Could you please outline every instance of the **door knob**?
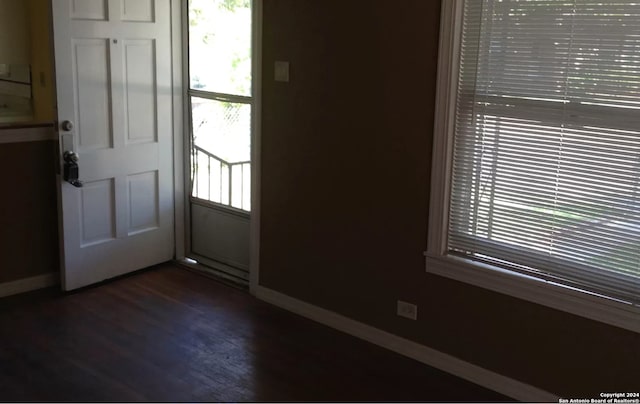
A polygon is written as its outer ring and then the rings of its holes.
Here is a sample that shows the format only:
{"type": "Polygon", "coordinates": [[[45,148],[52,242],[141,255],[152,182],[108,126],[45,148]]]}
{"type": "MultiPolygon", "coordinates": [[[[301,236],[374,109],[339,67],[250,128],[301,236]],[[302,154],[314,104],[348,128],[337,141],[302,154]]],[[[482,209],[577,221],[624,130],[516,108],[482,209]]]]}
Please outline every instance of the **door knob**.
{"type": "Polygon", "coordinates": [[[79,157],[78,154],[72,151],[65,151],[63,155],[63,158],[65,162],[71,162],[76,163],[79,161],[79,157]]]}
{"type": "Polygon", "coordinates": [[[66,120],[62,122],[61,127],[63,130],[68,132],[69,131],[73,130],[74,126],[73,122],[68,120],[66,120]]]}

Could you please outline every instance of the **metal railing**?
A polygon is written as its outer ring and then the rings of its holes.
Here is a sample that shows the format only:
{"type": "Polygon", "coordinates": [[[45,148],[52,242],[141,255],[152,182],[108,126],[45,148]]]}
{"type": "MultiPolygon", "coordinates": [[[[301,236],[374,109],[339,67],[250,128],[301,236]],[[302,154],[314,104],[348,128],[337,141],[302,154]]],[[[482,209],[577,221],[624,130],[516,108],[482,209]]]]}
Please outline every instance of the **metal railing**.
{"type": "Polygon", "coordinates": [[[191,195],[196,198],[244,210],[250,212],[250,161],[244,161],[231,163],[198,146],[193,145],[192,150],[191,179],[191,195]]]}

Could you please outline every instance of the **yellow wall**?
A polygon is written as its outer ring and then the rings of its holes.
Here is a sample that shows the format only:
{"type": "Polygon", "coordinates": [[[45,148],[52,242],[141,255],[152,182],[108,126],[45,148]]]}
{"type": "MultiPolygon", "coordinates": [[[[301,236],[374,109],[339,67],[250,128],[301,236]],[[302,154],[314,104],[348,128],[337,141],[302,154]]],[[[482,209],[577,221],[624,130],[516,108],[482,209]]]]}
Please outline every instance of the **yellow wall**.
{"type": "Polygon", "coordinates": [[[0,63],[9,64],[31,65],[32,74],[33,120],[39,122],[50,122],[54,120],[55,115],[54,111],[53,68],[50,1],[46,0],[0,0],[0,63]]]}
{"type": "Polygon", "coordinates": [[[52,41],[50,3],[46,0],[29,0],[30,38],[30,55],[32,70],[32,87],[33,97],[34,119],[39,122],[46,122],[53,121],[55,116],[54,109],[54,88],[52,46],[52,41]]]}
{"type": "Polygon", "coordinates": [[[28,64],[29,55],[27,51],[28,48],[29,34],[27,27],[28,11],[23,0],[0,0],[0,37],[0,63],[13,64],[28,64]]]}
{"type": "MultiPolygon", "coordinates": [[[[6,193],[0,201],[0,253],[5,258],[0,268],[0,283],[14,281],[59,270],[56,185],[55,178],[56,166],[55,161],[56,141],[36,141],[38,142],[0,143],[0,169],[4,174],[6,193]]],[[[18,59],[2,60],[0,51],[0,63],[12,63],[31,64],[34,120],[39,123],[52,122],[54,118],[54,88],[50,5],[48,0],[0,0],[0,46],[10,43],[13,53],[19,55],[18,59]],[[11,20],[11,14],[4,12],[10,8],[23,10],[22,14],[14,16],[13,26],[20,16],[21,35],[6,34],[4,30],[8,25],[2,23],[11,20]]],[[[18,124],[24,127],[25,121],[18,124]]]]}

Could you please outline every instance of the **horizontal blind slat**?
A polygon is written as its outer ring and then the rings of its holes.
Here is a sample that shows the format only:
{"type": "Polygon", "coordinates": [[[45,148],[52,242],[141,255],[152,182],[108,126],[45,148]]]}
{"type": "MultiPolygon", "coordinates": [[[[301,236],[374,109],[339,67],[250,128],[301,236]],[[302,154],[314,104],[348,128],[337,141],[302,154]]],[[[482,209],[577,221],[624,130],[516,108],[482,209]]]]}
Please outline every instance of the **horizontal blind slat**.
{"type": "Polygon", "coordinates": [[[449,248],[452,252],[492,261],[511,268],[522,268],[600,293],[606,293],[640,305],[640,4],[632,1],[490,0],[467,0],[464,6],[458,87],[455,115],[455,132],[449,222],[449,248]]]}

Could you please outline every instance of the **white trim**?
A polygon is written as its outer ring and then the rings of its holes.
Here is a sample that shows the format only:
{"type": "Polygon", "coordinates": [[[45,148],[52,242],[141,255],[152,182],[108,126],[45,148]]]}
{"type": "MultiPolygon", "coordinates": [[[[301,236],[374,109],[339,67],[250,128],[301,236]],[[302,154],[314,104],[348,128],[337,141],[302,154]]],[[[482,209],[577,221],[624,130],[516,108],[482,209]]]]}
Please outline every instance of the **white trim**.
{"type": "Polygon", "coordinates": [[[454,115],[457,90],[457,78],[459,67],[460,28],[462,17],[462,0],[443,0],[442,4],[436,97],[433,144],[431,164],[431,195],[429,207],[428,250],[431,254],[443,253],[446,248],[446,239],[444,235],[447,230],[450,180],[452,145],[452,136],[455,126],[455,119],[454,115]]]}
{"type": "Polygon", "coordinates": [[[198,206],[212,210],[216,210],[223,213],[239,217],[247,220],[248,221],[251,217],[251,213],[247,211],[241,209],[215,202],[202,199],[200,199],[193,197],[195,198],[190,198],[190,203],[193,205],[198,205],[198,206]]]}
{"type": "Polygon", "coordinates": [[[251,96],[236,95],[232,94],[219,93],[212,91],[206,91],[193,89],[189,88],[188,91],[189,96],[194,97],[211,100],[213,100],[234,103],[249,104],[253,103],[251,96]]]}
{"type": "Polygon", "coordinates": [[[252,116],[251,181],[251,209],[250,232],[250,292],[255,295],[259,284],[260,235],[261,201],[261,149],[262,75],[262,34],[263,0],[253,0],[252,7],[252,31],[253,53],[252,57],[253,71],[252,95],[253,99],[252,116]]]}
{"type": "Polygon", "coordinates": [[[10,127],[0,127],[0,144],[11,143],[31,142],[36,141],[57,140],[57,136],[52,123],[48,125],[40,126],[10,127]]]}
{"type": "Polygon", "coordinates": [[[184,258],[191,254],[191,202],[190,198],[191,184],[190,171],[191,173],[191,112],[190,97],[188,93],[189,89],[189,33],[188,0],[180,0],[181,15],[182,53],[182,72],[183,122],[182,131],[183,181],[184,188],[183,195],[184,213],[183,211],[184,225],[183,231],[184,243],[184,258]]]}
{"type": "Polygon", "coordinates": [[[172,64],[173,118],[173,149],[174,193],[173,197],[174,207],[174,258],[179,260],[185,258],[185,195],[186,191],[185,184],[184,159],[184,118],[183,75],[183,15],[182,0],[172,0],[171,7],[172,64]]]}
{"type": "Polygon", "coordinates": [[[42,275],[21,279],[15,281],[0,283],[0,297],[4,297],[36,290],[49,287],[54,286],[60,283],[60,276],[58,272],[53,272],[42,275]]]}
{"type": "Polygon", "coordinates": [[[491,371],[412,341],[362,323],[261,286],[257,286],[254,290],[258,298],[272,304],[356,337],[390,350],[484,387],[520,401],[529,402],[557,402],[559,396],[491,371]]]}
{"type": "Polygon", "coordinates": [[[640,333],[640,307],[635,306],[541,279],[466,259],[454,257],[426,256],[426,272],[441,276],[549,307],[618,327],[640,333]]]}

